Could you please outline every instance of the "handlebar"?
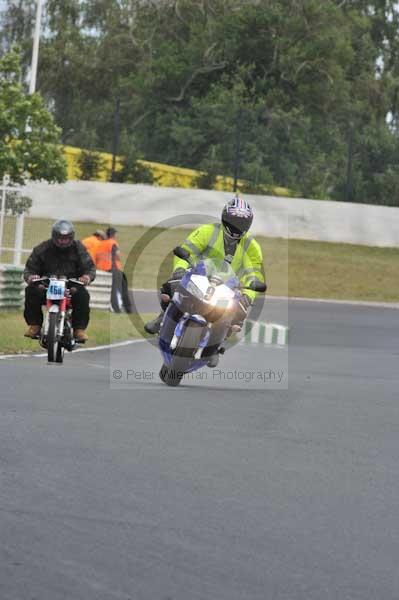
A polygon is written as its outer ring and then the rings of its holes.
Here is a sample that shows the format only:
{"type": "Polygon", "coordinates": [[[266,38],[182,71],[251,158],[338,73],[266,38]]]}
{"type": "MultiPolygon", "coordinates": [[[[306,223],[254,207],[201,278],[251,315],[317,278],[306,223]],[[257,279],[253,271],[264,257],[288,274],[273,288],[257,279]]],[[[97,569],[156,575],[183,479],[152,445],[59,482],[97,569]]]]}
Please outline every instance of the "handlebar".
{"type": "MultiPolygon", "coordinates": [[[[47,276],[36,279],[34,280],[30,283],[34,285],[37,284],[49,283],[52,278],[47,276]]],[[[84,286],[84,283],[74,278],[68,278],[64,280],[68,283],[78,284],[79,285],[84,286]]]]}

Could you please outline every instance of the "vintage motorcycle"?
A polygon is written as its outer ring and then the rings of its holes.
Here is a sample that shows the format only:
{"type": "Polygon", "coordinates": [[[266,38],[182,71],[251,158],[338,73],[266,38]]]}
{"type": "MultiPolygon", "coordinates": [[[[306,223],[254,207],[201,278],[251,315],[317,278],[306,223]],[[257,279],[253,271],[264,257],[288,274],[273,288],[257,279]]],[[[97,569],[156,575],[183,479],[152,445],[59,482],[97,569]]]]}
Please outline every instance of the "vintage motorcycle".
{"type": "MultiPolygon", "coordinates": [[[[178,386],[184,375],[208,365],[211,357],[224,352],[223,343],[227,334],[235,330],[232,321],[238,310],[241,297],[240,281],[230,265],[232,256],[221,259],[205,259],[193,264],[187,251],[183,248],[178,247],[173,250],[175,255],[187,261],[191,267],[177,285],[163,319],[159,335],[159,345],[164,361],[159,374],[162,381],[169,386],[178,386]]],[[[247,288],[263,294],[266,290],[266,285],[259,281],[254,281],[247,288]]]]}
{"type": "Polygon", "coordinates": [[[83,285],[83,283],[76,279],[70,279],[53,275],[35,280],[35,285],[43,285],[46,289],[46,310],[41,331],[38,338],[41,346],[47,350],[48,363],[63,363],[64,354],[65,350],[72,352],[77,342],[74,337],[71,319],[72,315],[71,295],[73,295],[73,286],[83,285]]]}

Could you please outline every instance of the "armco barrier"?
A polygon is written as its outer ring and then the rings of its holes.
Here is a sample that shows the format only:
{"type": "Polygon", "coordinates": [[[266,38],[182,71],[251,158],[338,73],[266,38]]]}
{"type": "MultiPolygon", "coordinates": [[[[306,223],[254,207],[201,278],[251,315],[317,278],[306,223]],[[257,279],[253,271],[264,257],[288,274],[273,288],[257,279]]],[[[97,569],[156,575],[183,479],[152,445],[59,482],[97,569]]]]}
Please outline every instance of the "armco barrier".
{"type": "Polygon", "coordinates": [[[112,277],[111,273],[106,272],[102,271],[97,271],[96,278],[94,282],[89,286],[88,290],[90,294],[90,304],[91,308],[101,310],[110,310],[111,304],[110,305],[111,291],[112,277]]]}
{"type": "Polygon", "coordinates": [[[23,282],[22,275],[23,269],[15,266],[0,266],[0,309],[6,309],[19,308],[22,306],[23,298],[23,282]]]}
{"type": "MultiPolygon", "coordinates": [[[[25,284],[22,277],[23,269],[15,266],[0,265],[0,309],[18,309],[22,307],[23,303],[25,284]]],[[[90,300],[90,304],[91,308],[101,310],[110,310],[110,304],[112,277],[111,273],[97,271],[96,280],[89,286],[90,300]]]]}

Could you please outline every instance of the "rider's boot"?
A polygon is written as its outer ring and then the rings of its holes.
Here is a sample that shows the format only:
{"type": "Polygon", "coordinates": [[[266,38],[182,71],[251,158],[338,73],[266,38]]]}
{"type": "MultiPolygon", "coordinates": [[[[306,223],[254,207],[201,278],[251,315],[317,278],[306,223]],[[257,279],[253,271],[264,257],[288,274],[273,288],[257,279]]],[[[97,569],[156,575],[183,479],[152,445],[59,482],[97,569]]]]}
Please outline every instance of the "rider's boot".
{"type": "Polygon", "coordinates": [[[162,310],[161,312],[154,320],[147,322],[144,326],[145,331],[150,334],[158,334],[160,330],[162,322],[164,316],[164,312],[162,310]]]}
{"type": "Polygon", "coordinates": [[[83,343],[85,342],[89,339],[87,334],[86,333],[85,329],[75,329],[74,332],[74,337],[77,343],[83,343]]]}
{"type": "Polygon", "coordinates": [[[219,354],[217,353],[210,357],[207,363],[207,366],[211,368],[215,368],[218,365],[219,361],[219,354]]]}
{"type": "Polygon", "coordinates": [[[30,325],[24,335],[24,337],[30,338],[33,339],[37,339],[39,336],[41,330],[41,326],[39,325],[30,325]]]}

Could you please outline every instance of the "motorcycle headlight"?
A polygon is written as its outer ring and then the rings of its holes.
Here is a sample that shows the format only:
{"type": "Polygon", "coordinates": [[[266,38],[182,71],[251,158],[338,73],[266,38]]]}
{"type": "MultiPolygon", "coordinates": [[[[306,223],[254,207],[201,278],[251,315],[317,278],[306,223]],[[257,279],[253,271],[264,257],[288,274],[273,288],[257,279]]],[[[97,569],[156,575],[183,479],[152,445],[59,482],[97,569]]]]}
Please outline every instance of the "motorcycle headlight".
{"type": "Polygon", "coordinates": [[[191,280],[190,279],[186,287],[187,291],[197,298],[202,300],[203,298],[203,294],[199,287],[191,280]]]}

